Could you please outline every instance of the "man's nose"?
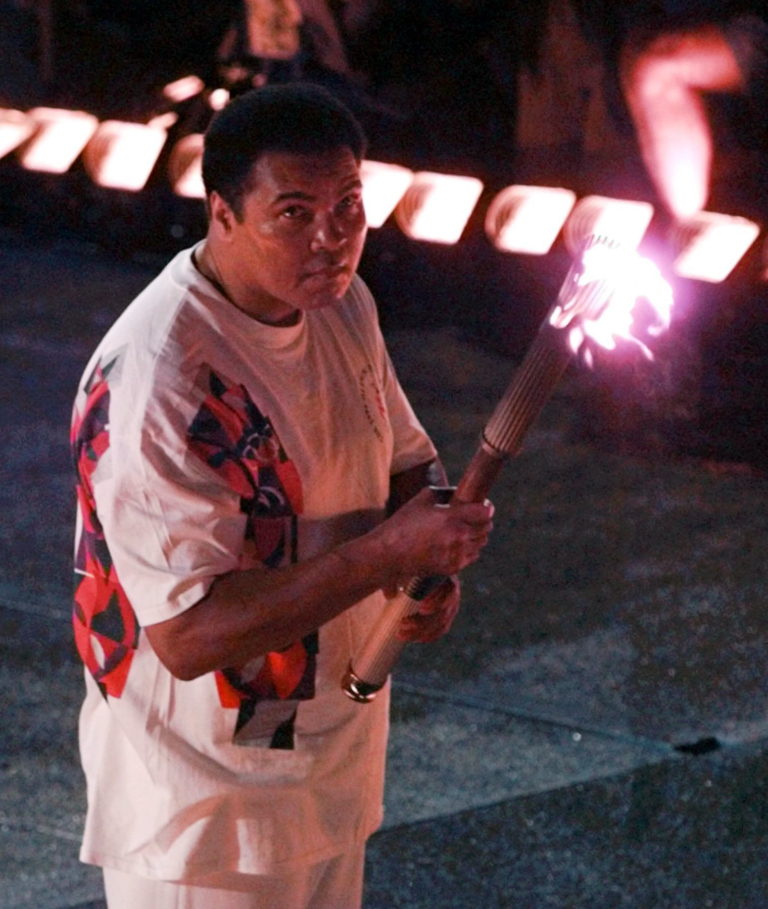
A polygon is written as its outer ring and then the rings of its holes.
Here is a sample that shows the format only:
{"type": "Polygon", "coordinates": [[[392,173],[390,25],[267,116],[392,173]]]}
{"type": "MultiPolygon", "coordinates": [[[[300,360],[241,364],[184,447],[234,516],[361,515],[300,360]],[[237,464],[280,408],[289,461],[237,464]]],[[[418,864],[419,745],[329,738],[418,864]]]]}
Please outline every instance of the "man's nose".
{"type": "Polygon", "coordinates": [[[346,243],[348,238],[347,232],[339,220],[334,215],[330,214],[318,219],[315,228],[311,241],[312,251],[333,250],[337,249],[346,243]]]}

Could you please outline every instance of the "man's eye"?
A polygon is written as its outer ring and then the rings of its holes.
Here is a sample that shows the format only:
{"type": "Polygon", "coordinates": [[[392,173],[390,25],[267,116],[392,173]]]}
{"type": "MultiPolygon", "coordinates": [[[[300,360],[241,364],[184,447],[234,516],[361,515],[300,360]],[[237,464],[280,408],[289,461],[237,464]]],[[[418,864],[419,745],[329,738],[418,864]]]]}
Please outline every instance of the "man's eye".
{"type": "Polygon", "coordinates": [[[296,220],[310,216],[308,210],[302,206],[298,205],[288,207],[281,212],[281,216],[289,220],[296,220]]]}
{"type": "Polygon", "coordinates": [[[354,194],[348,196],[341,200],[340,205],[340,209],[343,211],[356,210],[362,203],[362,198],[360,194],[354,194]]]}

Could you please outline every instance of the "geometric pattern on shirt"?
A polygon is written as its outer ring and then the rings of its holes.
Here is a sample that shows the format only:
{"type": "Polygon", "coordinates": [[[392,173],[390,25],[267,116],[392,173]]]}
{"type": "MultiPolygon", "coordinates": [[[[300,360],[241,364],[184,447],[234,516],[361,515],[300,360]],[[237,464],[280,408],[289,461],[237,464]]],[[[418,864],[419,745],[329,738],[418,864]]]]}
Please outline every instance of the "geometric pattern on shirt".
{"type": "Polygon", "coordinates": [[[76,475],[76,491],[82,529],[76,546],[74,603],[72,616],[75,642],[80,657],[98,685],[103,696],[121,697],[138,642],[139,628],[135,613],[120,584],[95,506],[92,481],[92,475],[109,447],[109,416],[110,394],[108,378],[117,361],[116,357],[107,363],[97,365],[85,385],[86,400],[81,412],[75,411],[70,440],[76,475]]]}
{"type": "MultiPolygon", "coordinates": [[[[240,509],[246,517],[245,537],[252,541],[259,559],[267,568],[295,562],[297,557],[297,517],[303,510],[302,486],[297,470],[285,451],[271,422],[258,408],[243,385],[232,381],[206,366],[202,379],[206,394],[187,431],[189,449],[221,477],[240,498],[240,509]]],[[[267,653],[253,672],[247,667],[232,667],[214,673],[221,706],[238,709],[235,734],[250,720],[260,702],[278,699],[302,700],[314,697],[318,646],[318,633],[313,633],[283,650],[267,653]]],[[[290,747],[293,739],[292,729],[283,725],[273,734],[273,747],[290,747]]]]}

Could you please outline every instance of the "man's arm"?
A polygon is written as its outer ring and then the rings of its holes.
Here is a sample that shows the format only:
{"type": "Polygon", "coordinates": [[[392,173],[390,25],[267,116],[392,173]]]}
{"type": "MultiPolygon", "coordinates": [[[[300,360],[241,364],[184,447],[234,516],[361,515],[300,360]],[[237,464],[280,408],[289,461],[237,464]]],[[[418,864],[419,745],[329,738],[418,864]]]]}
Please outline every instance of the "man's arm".
{"type": "MultiPolygon", "coordinates": [[[[491,528],[491,507],[472,503],[447,509],[435,507],[431,493],[425,490],[411,498],[373,531],[312,559],[280,569],[258,568],[232,572],[215,579],[207,595],[194,606],[172,619],[145,628],[146,633],[159,658],[175,676],[188,680],[218,668],[240,665],[264,653],[289,646],[378,589],[395,587],[417,574],[455,574],[477,558],[491,528]]],[[[417,481],[418,470],[406,472],[393,481],[393,493],[405,496],[417,481]]]]}

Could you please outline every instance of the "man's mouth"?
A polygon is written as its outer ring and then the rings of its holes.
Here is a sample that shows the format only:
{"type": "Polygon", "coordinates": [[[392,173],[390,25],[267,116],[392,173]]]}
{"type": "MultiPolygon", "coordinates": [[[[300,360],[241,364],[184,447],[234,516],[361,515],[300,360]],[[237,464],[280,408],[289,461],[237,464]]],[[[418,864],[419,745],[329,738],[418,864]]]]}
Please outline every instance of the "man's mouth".
{"type": "Polygon", "coordinates": [[[316,279],[322,281],[329,281],[334,280],[343,275],[347,274],[349,270],[347,265],[343,263],[327,266],[305,273],[305,280],[311,280],[316,279]]]}

